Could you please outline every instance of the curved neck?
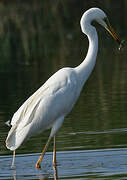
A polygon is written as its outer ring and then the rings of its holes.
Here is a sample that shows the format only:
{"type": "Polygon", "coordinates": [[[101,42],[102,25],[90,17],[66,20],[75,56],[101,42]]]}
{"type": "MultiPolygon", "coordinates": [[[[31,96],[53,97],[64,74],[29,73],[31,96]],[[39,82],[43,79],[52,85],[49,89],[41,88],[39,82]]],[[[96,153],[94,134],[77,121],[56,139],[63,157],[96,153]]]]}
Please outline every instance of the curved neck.
{"type": "Polygon", "coordinates": [[[81,87],[83,86],[86,80],[87,80],[93,69],[96,61],[96,58],[98,50],[98,38],[96,30],[92,25],[89,25],[89,33],[87,33],[88,38],[89,42],[89,47],[86,58],[84,60],[80,65],[75,68],[76,71],[78,76],[79,82],[81,87]]]}

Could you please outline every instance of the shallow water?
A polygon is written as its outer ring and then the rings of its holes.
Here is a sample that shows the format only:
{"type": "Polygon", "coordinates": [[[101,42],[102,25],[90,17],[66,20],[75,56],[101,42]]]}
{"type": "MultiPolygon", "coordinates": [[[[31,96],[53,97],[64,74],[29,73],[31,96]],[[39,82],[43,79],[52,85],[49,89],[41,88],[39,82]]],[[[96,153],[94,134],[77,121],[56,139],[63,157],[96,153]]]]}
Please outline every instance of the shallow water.
{"type": "MultiPolygon", "coordinates": [[[[127,175],[127,149],[125,148],[119,148],[115,149],[107,149],[79,151],[65,151],[57,152],[57,178],[60,179],[92,179],[96,178],[105,179],[126,179],[127,175]]],[[[11,157],[9,156],[2,156],[0,159],[0,167],[2,167],[0,173],[0,179],[40,179],[55,179],[55,170],[53,170],[52,165],[52,154],[50,153],[46,153],[44,160],[43,158],[42,166],[40,170],[35,169],[35,163],[39,155],[38,153],[32,153],[34,154],[30,154],[24,155],[24,154],[16,156],[15,166],[15,170],[10,168],[11,164],[11,157]]]]}

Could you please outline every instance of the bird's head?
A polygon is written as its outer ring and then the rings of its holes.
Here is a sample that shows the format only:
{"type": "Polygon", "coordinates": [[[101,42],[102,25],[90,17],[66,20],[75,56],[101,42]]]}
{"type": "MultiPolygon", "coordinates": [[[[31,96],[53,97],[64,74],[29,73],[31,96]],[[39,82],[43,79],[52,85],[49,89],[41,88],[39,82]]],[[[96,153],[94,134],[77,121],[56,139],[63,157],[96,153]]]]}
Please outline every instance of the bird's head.
{"type": "Polygon", "coordinates": [[[89,26],[91,26],[91,24],[94,20],[95,21],[105,28],[118,43],[120,47],[121,46],[121,42],[117,35],[111,26],[107,16],[101,9],[97,8],[92,8],[88,10],[83,14],[83,15],[80,22],[82,31],[83,33],[87,34],[89,30],[89,26]]]}

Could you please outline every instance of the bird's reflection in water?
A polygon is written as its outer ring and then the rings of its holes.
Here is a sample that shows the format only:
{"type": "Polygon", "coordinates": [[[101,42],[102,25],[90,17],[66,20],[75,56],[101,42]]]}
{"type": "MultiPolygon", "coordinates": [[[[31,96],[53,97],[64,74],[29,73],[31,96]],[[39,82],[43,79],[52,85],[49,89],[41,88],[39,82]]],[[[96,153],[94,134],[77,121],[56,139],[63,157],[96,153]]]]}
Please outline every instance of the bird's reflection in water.
{"type": "MultiPolygon", "coordinates": [[[[34,179],[42,180],[46,180],[52,177],[52,180],[54,176],[54,180],[58,180],[58,171],[57,164],[56,162],[53,166],[53,170],[52,167],[50,170],[50,168],[47,164],[47,169],[46,167],[43,169],[44,168],[36,169],[33,167],[33,171],[32,169],[33,173],[31,174],[35,175],[36,178],[34,179]]],[[[16,167],[11,168],[11,172],[13,173],[13,179],[16,180],[20,177],[18,176],[22,177],[21,180],[23,177],[23,180],[26,175],[28,176],[30,166],[27,164],[29,168],[28,167],[27,172],[23,170],[23,171],[21,174],[22,169],[26,169],[25,165],[22,164],[22,168],[21,166],[18,167],[14,166],[16,167]],[[21,167],[21,170],[20,168],[21,167]]]]}
{"type": "Polygon", "coordinates": [[[17,169],[13,168],[13,176],[14,180],[16,180],[16,170],[17,169]]]}
{"type": "MultiPolygon", "coordinates": [[[[53,168],[53,172],[54,180],[58,180],[58,173],[57,166],[54,165],[53,168]]],[[[48,175],[43,175],[37,174],[39,180],[47,180],[48,179],[48,175]]],[[[50,176],[50,175],[49,174],[49,176],[50,176]]]]}
{"type": "Polygon", "coordinates": [[[58,172],[56,164],[54,167],[53,165],[54,175],[54,180],[58,180],[58,172]]]}
{"type": "MultiPolygon", "coordinates": [[[[58,167],[54,166],[53,167],[54,173],[53,171],[54,180],[58,180],[58,173],[57,168],[58,167]]],[[[48,179],[48,175],[36,174],[36,175],[38,178],[38,180],[44,180],[48,179]]],[[[16,170],[17,169],[13,168],[13,179],[16,180],[17,180],[17,177],[16,170]]]]}
{"type": "MultiPolygon", "coordinates": [[[[58,180],[58,171],[56,166],[53,166],[53,169],[54,173],[53,171],[54,179],[54,180],[58,180]]],[[[38,175],[39,179],[40,180],[44,180],[48,179],[47,175],[43,177],[42,178],[42,174],[40,178],[39,176],[41,175],[38,175]]]]}

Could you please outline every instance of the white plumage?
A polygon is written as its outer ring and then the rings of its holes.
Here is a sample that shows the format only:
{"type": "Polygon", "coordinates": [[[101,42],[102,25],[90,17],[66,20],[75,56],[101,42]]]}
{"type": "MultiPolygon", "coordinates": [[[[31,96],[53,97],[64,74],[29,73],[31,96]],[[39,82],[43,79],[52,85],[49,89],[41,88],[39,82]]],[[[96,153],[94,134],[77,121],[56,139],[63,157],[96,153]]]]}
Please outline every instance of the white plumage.
{"type": "Polygon", "coordinates": [[[53,127],[51,137],[52,135],[53,137],[57,130],[62,124],[64,117],[69,113],[76,101],[79,94],[77,90],[78,86],[78,81],[76,73],[70,68],[63,68],[56,73],[48,79],[45,84],[41,87],[28,99],[26,101],[19,109],[14,115],[11,122],[12,127],[8,135],[6,142],[7,148],[8,148],[13,151],[17,149],[22,143],[25,139],[31,136],[44,131],[45,130],[53,127]]]}
{"type": "MultiPolygon", "coordinates": [[[[13,116],[11,123],[12,126],[8,134],[6,141],[6,145],[8,149],[14,151],[26,140],[30,137],[44,131],[49,128],[51,128],[51,132],[49,140],[54,137],[56,133],[61,126],[65,117],[71,110],[76,102],[76,101],[79,96],[83,86],[86,81],[91,73],[95,65],[98,48],[98,38],[96,30],[91,24],[92,21],[95,20],[110,32],[110,33],[114,38],[116,40],[120,43],[120,42],[117,36],[114,32],[110,25],[106,15],[103,11],[98,8],[91,8],[82,15],[81,22],[81,26],[82,32],[88,36],[89,43],[89,47],[87,55],[84,61],[80,65],[75,68],[65,68],[61,69],[52,76],[29,98],[25,102],[18,110],[13,116]]],[[[40,167],[40,161],[39,163],[36,167],[40,167]]],[[[47,145],[46,148],[47,150],[47,145]]]]}

